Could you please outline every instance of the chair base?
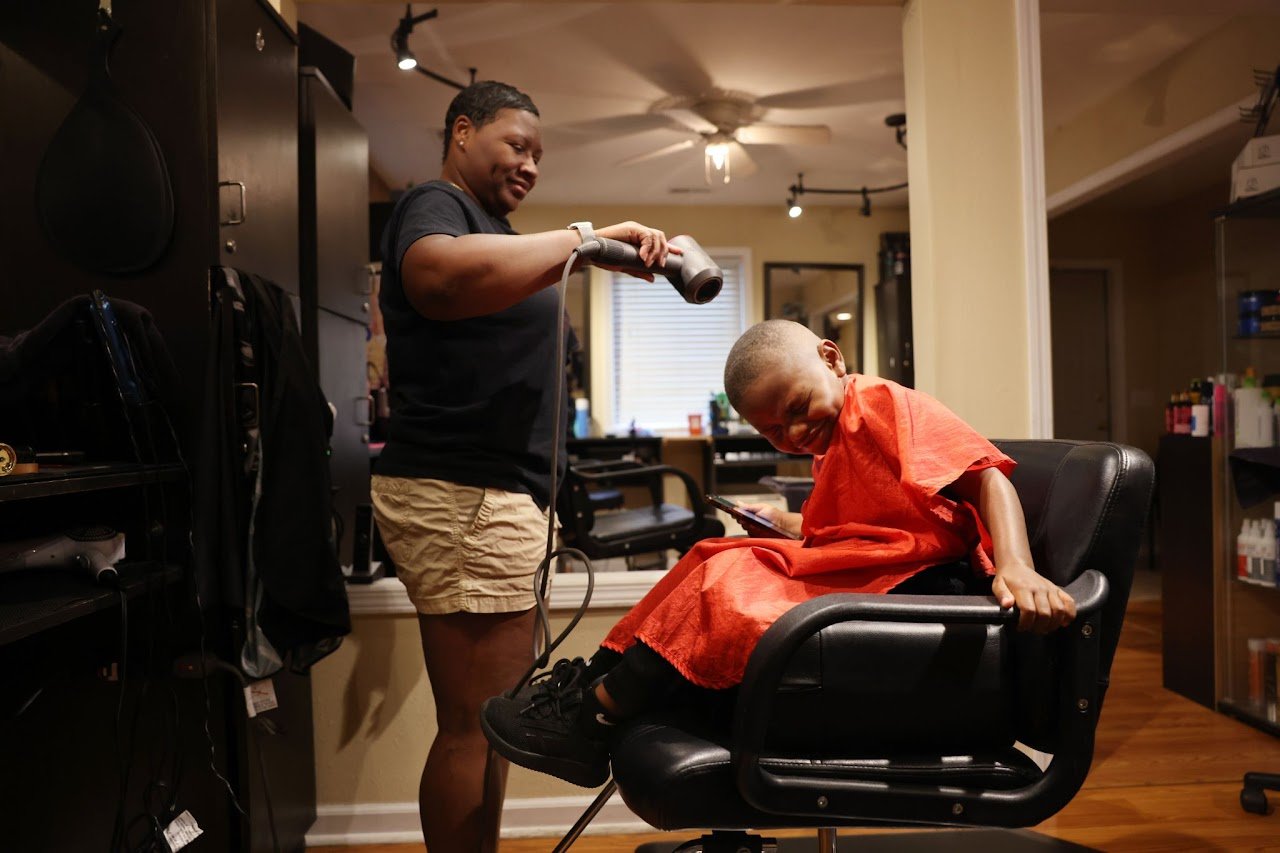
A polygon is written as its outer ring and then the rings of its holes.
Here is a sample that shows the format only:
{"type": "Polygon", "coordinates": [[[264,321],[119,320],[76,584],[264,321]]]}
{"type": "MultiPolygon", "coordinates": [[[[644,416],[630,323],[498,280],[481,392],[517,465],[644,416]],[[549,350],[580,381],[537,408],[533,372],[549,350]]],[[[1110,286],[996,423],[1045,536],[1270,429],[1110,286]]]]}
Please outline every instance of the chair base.
{"type": "MultiPolygon", "coordinates": [[[[959,853],[1098,853],[1095,849],[1026,830],[986,829],[955,829],[947,830],[848,836],[837,838],[834,849],[840,853],[934,853],[942,849],[959,853]]],[[[777,853],[824,853],[816,837],[777,838],[777,853]]],[[[683,842],[651,842],[635,848],[635,853],[673,853],[683,842]]]]}

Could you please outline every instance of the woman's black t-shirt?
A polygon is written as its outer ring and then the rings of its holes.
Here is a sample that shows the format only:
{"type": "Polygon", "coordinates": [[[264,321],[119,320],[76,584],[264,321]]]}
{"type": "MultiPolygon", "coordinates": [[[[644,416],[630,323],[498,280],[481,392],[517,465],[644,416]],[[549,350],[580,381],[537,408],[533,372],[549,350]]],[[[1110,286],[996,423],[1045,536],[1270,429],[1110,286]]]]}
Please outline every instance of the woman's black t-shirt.
{"type": "Polygon", "coordinates": [[[462,320],[436,321],[421,316],[406,299],[400,276],[400,263],[409,246],[425,235],[516,234],[506,219],[489,215],[470,196],[446,181],[432,181],[408,190],[395,207],[382,238],[383,260],[380,301],[386,333],[391,411],[388,439],[375,468],[380,475],[442,479],[458,483],[528,493],[544,508],[549,502],[552,440],[561,442],[560,459],[564,461],[564,434],[552,437],[557,372],[553,372],[558,305],[555,288],[547,288],[500,312],[462,320]]]}

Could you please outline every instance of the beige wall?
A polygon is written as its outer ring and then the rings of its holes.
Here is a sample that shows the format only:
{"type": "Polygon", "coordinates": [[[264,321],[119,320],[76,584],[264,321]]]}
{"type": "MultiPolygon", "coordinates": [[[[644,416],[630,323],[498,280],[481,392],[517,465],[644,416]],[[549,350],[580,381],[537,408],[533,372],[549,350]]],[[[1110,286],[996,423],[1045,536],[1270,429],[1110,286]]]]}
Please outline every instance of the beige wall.
{"type": "MultiPolygon", "coordinates": [[[[434,705],[425,673],[416,619],[413,615],[355,616],[352,633],[338,650],[315,668],[312,679],[318,804],[332,804],[416,802],[419,779],[429,746],[436,733],[434,705]]],[[[585,618],[555,656],[589,656],[623,611],[603,609],[585,618]]],[[[582,795],[584,790],[548,776],[513,767],[508,786],[509,798],[582,795]]],[[[553,634],[562,630],[568,619],[558,615],[553,621],[553,634]]]]}
{"type": "Polygon", "coordinates": [[[1257,96],[1252,69],[1274,69],[1280,40],[1280,16],[1239,17],[1156,67],[1133,83],[1059,126],[1045,128],[1046,187],[1049,196],[1182,129],[1241,100],[1257,96]]]}

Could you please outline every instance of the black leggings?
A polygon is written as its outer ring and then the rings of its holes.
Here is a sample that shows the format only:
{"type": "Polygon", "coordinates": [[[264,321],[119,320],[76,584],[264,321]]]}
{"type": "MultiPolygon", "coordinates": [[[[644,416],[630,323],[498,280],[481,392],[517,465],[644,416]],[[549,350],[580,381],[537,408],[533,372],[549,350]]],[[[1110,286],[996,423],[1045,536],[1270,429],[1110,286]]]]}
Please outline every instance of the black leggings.
{"type": "MultiPolygon", "coordinates": [[[[734,690],[711,690],[694,685],[682,676],[673,665],[655,651],[639,641],[621,654],[602,647],[592,656],[587,672],[589,683],[603,675],[603,686],[626,718],[657,709],[678,698],[716,699],[731,695],[734,690]]],[[[990,578],[976,578],[967,562],[960,561],[931,567],[911,577],[889,590],[889,594],[944,595],[984,595],[990,593],[990,578]]]]}

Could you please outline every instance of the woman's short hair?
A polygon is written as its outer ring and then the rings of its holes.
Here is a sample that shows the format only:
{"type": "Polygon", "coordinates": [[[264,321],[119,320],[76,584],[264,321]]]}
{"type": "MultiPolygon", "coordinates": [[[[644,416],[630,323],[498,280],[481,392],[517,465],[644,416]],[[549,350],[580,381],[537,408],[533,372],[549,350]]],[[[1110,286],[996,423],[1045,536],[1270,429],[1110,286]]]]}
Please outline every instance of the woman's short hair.
{"type": "Polygon", "coordinates": [[[519,109],[540,117],[539,111],[530,97],[514,87],[498,81],[477,81],[460,91],[451,102],[446,114],[442,160],[446,157],[450,146],[453,126],[459,116],[466,115],[475,127],[479,128],[493,120],[501,109],[519,109]]]}

